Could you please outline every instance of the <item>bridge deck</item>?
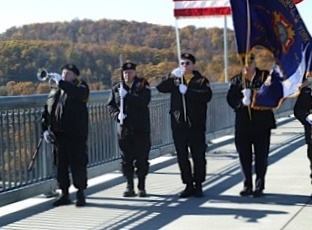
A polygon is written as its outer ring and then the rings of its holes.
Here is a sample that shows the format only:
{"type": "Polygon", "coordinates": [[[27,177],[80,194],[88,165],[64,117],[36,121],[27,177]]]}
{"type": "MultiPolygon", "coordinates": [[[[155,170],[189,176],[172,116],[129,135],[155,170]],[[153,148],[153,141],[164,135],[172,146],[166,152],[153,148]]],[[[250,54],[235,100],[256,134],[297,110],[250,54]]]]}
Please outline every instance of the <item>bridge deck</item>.
{"type": "MultiPolygon", "coordinates": [[[[147,188],[148,196],[144,198],[135,197],[131,198],[122,198],[122,193],[125,187],[125,183],[119,171],[107,174],[89,181],[89,187],[87,191],[87,207],[77,208],[74,204],[56,208],[52,207],[53,198],[47,198],[42,195],[6,206],[0,207],[0,229],[30,229],[34,230],[53,229],[79,230],[90,229],[96,230],[107,229],[115,230],[120,229],[155,230],[188,229],[233,229],[264,229],[277,230],[310,229],[312,212],[311,187],[309,176],[309,164],[306,154],[306,148],[303,138],[303,129],[300,123],[292,118],[288,118],[287,122],[282,122],[273,133],[266,183],[265,197],[258,198],[248,197],[241,197],[237,194],[242,188],[242,177],[232,135],[219,143],[214,139],[207,153],[207,179],[203,186],[205,197],[181,199],[177,196],[183,188],[175,156],[165,156],[152,160],[151,168],[147,180],[147,188]]],[[[75,190],[71,189],[71,196],[74,202],[75,190]]]]}

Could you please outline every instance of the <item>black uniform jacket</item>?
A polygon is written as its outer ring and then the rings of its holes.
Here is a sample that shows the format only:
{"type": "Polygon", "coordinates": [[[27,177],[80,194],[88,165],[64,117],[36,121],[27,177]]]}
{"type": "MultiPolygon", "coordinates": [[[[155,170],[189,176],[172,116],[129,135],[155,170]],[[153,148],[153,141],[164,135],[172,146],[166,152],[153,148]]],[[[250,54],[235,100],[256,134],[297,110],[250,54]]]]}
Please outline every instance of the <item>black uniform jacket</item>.
{"type": "Polygon", "coordinates": [[[79,137],[88,138],[88,113],[87,104],[89,97],[89,88],[86,82],[82,80],[78,79],[72,82],[60,81],[57,89],[52,89],[48,97],[47,103],[44,108],[44,112],[42,118],[42,127],[43,131],[50,129],[54,132],[63,132],[68,135],[79,136],[79,137]]]}
{"type": "MultiPolygon", "coordinates": [[[[276,128],[276,124],[274,116],[272,110],[257,110],[249,107],[250,109],[250,115],[248,107],[243,105],[242,102],[243,95],[241,91],[245,88],[243,82],[242,73],[233,77],[231,81],[230,87],[227,94],[227,101],[229,105],[233,108],[236,113],[235,124],[235,130],[247,130],[254,129],[259,130],[276,128]]],[[[246,88],[252,89],[252,93],[254,90],[258,90],[268,77],[269,73],[268,71],[256,68],[256,73],[252,81],[245,79],[246,84],[246,88]]]]}
{"type": "MultiPolygon", "coordinates": [[[[210,87],[209,80],[201,75],[198,71],[193,71],[193,76],[187,86],[187,90],[185,96],[184,94],[185,99],[187,120],[191,128],[202,130],[206,130],[207,103],[211,100],[212,96],[212,91],[210,87]]],[[[164,77],[160,83],[156,87],[159,92],[166,93],[171,93],[171,103],[170,107],[171,123],[172,129],[179,129],[185,127],[185,122],[182,95],[179,91],[179,86],[181,79],[169,74],[168,76],[164,77]]],[[[185,79],[183,82],[185,83],[185,79]]]]}
{"type": "Polygon", "coordinates": [[[312,126],[305,120],[308,115],[309,115],[312,108],[311,103],[312,103],[311,96],[311,88],[309,87],[306,87],[302,88],[299,95],[294,107],[294,116],[301,122],[304,127],[305,133],[305,139],[307,144],[312,144],[311,135],[312,134],[311,129],[312,126]]]}
{"type": "MultiPolygon", "coordinates": [[[[124,89],[128,91],[127,95],[124,99],[124,109],[123,111],[126,116],[123,122],[123,129],[135,133],[139,132],[143,132],[150,133],[150,124],[149,105],[151,98],[151,90],[148,81],[142,78],[135,76],[133,83],[130,89],[124,82],[123,85],[124,89]]],[[[108,107],[110,115],[114,117],[115,120],[119,122],[118,117],[120,110],[120,98],[119,94],[120,82],[112,87],[110,96],[108,100],[108,107]]]]}

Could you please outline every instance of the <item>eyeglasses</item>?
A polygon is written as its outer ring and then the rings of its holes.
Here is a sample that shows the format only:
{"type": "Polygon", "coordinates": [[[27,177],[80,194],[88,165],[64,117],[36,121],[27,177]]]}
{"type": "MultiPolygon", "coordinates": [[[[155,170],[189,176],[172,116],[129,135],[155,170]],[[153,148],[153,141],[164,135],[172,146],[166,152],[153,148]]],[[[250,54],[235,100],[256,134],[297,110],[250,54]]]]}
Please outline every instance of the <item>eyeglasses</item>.
{"type": "Polygon", "coordinates": [[[192,64],[188,61],[184,62],[182,60],[181,64],[182,66],[185,65],[189,65],[192,64]]]}

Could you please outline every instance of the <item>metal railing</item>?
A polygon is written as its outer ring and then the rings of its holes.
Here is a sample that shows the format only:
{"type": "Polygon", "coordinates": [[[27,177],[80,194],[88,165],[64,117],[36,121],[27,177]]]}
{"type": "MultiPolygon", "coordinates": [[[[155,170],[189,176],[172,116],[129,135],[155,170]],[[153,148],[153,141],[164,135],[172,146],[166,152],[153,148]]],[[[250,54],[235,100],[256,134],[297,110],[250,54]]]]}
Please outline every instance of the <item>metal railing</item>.
{"type": "MultiPolygon", "coordinates": [[[[56,185],[54,178],[55,176],[55,170],[50,144],[43,143],[40,149],[34,167],[32,171],[27,171],[27,168],[41,135],[41,114],[48,95],[30,95],[28,96],[22,96],[2,97],[0,100],[0,131],[1,135],[0,140],[0,206],[33,196],[45,193],[54,189],[56,185]]],[[[91,178],[119,168],[119,149],[117,139],[116,123],[109,115],[106,105],[110,91],[93,91],[90,96],[90,100],[88,104],[90,118],[88,145],[88,155],[89,159],[88,168],[88,177],[91,178]]],[[[174,152],[174,148],[171,133],[169,111],[170,103],[168,94],[164,94],[158,93],[154,87],[152,90],[152,100],[150,104],[152,149],[150,154],[150,158],[154,158],[170,152],[174,152]]],[[[234,123],[234,112],[226,102],[226,95],[228,88],[228,84],[212,84],[213,96],[212,101],[208,104],[207,129],[207,140],[223,135],[232,131],[234,123]]],[[[278,110],[275,111],[276,116],[291,115],[295,99],[287,99],[278,110]]]]}

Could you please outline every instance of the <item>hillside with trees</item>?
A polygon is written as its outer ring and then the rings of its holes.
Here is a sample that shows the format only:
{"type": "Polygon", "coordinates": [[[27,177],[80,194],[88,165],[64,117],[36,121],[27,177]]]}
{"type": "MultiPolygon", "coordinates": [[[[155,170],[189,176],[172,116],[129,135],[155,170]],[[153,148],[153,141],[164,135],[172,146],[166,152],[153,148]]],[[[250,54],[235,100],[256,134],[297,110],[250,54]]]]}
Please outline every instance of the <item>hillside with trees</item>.
{"type": "MultiPolygon", "coordinates": [[[[120,76],[120,54],[124,61],[132,61],[138,64],[138,76],[146,77],[153,87],[157,78],[167,74],[178,65],[175,27],[121,20],[108,20],[104,19],[99,21],[85,20],[74,20],[70,22],[48,23],[25,25],[19,28],[12,27],[0,35],[0,96],[36,93],[45,93],[49,91],[49,87],[46,82],[42,83],[35,77],[39,68],[45,68],[50,72],[60,72],[60,68],[66,63],[73,62],[80,68],[82,77],[88,81],[92,90],[100,90],[109,88],[120,76]]],[[[181,51],[195,54],[197,61],[196,65],[198,70],[204,74],[211,82],[224,82],[224,52],[223,29],[217,28],[206,29],[189,26],[180,29],[180,41],[181,51]]],[[[237,57],[234,32],[228,29],[228,50],[229,76],[233,75],[240,71],[240,65],[237,57]]]]}

